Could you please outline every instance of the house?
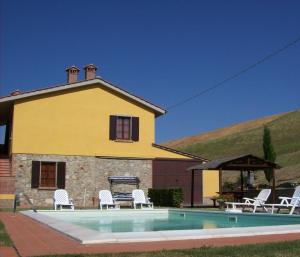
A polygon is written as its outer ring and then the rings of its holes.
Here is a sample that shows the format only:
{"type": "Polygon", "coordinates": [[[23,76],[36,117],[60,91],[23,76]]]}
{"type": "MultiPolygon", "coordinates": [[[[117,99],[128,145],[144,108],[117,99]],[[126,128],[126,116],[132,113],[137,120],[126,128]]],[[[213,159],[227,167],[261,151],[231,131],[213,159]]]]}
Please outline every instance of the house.
{"type": "MultiPolygon", "coordinates": [[[[91,206],[100,189],[109,189],[108,176],[134,176],[139,178],[139,187],[146,191],[150,188],[171,187],[183,187],[185,195],[185,204],[189,204],[191,193],[191,175],[186,169],[191,166],[206,161],[204,158],[165,147],[154,143],[155,131],[155,119],[166,113],[164,109],[124,90],[96,75],[97,66],[91,64],[85,67],[85,79],[78,82],[79,69],[74,66],[67,68],[67,84],[43,88],[27,92],[15,91],[9,95],[0,98],[0,125],[5,127],[5,139],[0,146],[0,193],[22,192],[26,194],[36,206],[48,206],[52,204],[53,191],[58,188],[65,188],[74,200],[76,205],[91,206]]],[[[219,189],[219,179],[217,173],[204,171],[195,175],[195,204],[201,204],[219,189]]],[[[116,185],[115,192],[127,192],[132,190],[132,185],[116,185]]]]}

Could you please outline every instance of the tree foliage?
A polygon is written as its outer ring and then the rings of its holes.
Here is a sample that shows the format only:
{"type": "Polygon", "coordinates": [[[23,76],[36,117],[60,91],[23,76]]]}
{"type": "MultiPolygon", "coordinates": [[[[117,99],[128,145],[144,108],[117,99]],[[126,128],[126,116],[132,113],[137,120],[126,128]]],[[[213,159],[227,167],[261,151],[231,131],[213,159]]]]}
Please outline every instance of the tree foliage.
{"type": "MultiPolygon", "coordinates": [[[[268,161],[275,162],[276,158],[276,153],[272,144],[271,135],[270,129],[266,126],[264,126],[263,141],[263,145],[264,159],[268,161]]],[[[265,177],[269,183],[271,182],[272,178],[272,169],[264,169],[265,177]]]]}

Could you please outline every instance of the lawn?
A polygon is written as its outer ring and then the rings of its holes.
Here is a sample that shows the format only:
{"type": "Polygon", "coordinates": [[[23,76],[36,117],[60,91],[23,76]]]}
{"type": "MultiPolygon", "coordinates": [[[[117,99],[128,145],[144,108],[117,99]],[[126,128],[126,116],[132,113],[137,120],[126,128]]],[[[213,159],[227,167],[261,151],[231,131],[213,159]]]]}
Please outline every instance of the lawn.
{"type": "Polygon", "coordinates": [[[13,244],[10,238],[6,232],[5,229],[4,225],[0,220],[0,247],[3,246],[12,246],[13,244]]]}
{"type": "Polygon", "coordinates": [[[254,245],[232,246],[221,247],[217,248],[205,247],[195,249],[181,250],[164,251],[154,252],[132,253],[108,254],[99,254],[89,255],[81,254],[73,255],[50,255],[46,257],[62,256],[75,257],[137,257],[199,257],[238,257],[296,257],[300,256],[300,240],[295,241],[254,245]]]}

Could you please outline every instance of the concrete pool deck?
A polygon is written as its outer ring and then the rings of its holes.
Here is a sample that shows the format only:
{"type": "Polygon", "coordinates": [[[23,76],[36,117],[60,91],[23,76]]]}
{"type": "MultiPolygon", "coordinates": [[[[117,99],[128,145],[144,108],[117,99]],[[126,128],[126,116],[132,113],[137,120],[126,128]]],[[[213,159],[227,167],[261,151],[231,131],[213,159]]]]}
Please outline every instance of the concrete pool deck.
{"type": "MultiPolygon", "coordinates": [[[[183,230],[146,231],[130,232],[101,232],[71,223],[47,215],[51,214],[63,214],[60,210],[59,212],[51,211],[38,211],[37,213],[32,211],[23,211],[21,213],[58,231],[78,241],[83,244],[119,243],[142,242],[166,241],[175,240],[182,240],[205,239],[235,237],[265,235],[277,234],[300,233],[300,217],[285,215],[269,215],[270,217],[283,216],[287,218],[299,219],[299,224],[293,225],[277,225],[275,231],[274,226],[241,227],[219,228],[183,230]]],[[[99,212],[99,210],[83,210],[75,211],[80,215],[84,215],[88,214],[97,215],[102,215],[104,218],[109,216],[120,215],[125,217],[132,215],[145,215],[150,214],[158,216],[168,216],[168,209],[156,209],[154,210],[124,210],[99,212]]],[[[253,216],[265,216],[269,214],[227,214],[228,216],[237,217],[246,215],[253,216]]],[[[200,211],[184,210],[175,210],[175,212],[193,212],[198,212],[200,211]]],[[[68,210],[66,214],[71,213],[68,210]]],[[[75,214],[73,211],[71,214],[75,214]]]]}
{"type": "Polygon", "coordinates": [[[163,250],[196,248],[204,246],[216,246],[235,245],[261,243],[285,241],[300,240],[300,233],[281,233],[276,230],[274,234],[267,235],[234,237],[185,240],[177,240],[144,242],[134,243],[106,243],[90,245],[84,245],[77,241],[61,233],[49,228],[47,225],[37,222],[21,214],[17,214],[0,212],[0,218],[5,225],[7,231],[13,241],[16,248],[20,256],[34,256],[50,254],[67,254],[90,253],[106,253],[129,252],[138,252],[163,250]]]}

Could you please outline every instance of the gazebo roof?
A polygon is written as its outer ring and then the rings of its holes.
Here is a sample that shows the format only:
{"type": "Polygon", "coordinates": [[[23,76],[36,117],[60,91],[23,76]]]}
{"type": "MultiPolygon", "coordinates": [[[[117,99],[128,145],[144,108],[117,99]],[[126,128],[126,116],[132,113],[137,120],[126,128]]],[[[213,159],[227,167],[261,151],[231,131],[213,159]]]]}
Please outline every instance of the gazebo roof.
{"type": "Polygon", "coordinates": [[[235,156],[222,158],[222,159],[213,160],[208,162],[193,166],[187,169],[188,171],[195,170],[216,170],[220,169],[225,170],[234,170],[238,171],[245,170],[263,170],[269,168],[279,169],[281,168],[278,164],[271,162],[250,154],[246,154],[246,155],[235,156]]]}

